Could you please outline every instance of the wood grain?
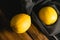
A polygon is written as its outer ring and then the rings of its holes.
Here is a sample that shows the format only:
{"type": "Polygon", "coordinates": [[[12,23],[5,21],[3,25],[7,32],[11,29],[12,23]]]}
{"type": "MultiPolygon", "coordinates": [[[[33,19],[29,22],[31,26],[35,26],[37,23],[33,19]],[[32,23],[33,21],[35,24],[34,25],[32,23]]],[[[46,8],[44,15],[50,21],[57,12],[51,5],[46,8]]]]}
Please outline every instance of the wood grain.
{"type": "Polygon", "coordinates": [[[32,24],[29,30],[28,31],[28,32],[31,36],[33,39],[34,40],[48,40],[48,39],[45,35],[38,31],[38,29],[32,24]]]}
{"type": "Polygon", "coordinates": [[[48,38],[43,34],[41,32],[38,31],[38,29],[32,24],[29,30],[26,32],[21,34],[18,34],[19,33],[13,32],[13,31],[3,30],[3,31],[0,31],[0,40],[48,40],[48,38]],[[27,33],[28,32],[28,33],[27,33]]]}
{"type": "Polygon", "coordinates": [[[32,40],[28,34],[27,33],[19,34],[18,34],[14,32],[10,32],[6,30],[7,31],[0,32],[0,36],[1,40],[32,40]]]}

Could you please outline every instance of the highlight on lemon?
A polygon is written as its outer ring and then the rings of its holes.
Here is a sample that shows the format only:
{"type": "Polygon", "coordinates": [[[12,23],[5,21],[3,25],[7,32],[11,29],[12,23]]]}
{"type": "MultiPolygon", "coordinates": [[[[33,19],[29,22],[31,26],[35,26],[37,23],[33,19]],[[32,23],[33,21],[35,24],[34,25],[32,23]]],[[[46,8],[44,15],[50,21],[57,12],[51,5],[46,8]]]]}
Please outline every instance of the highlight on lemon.
{"type": "Polygon", "coordinates": [[[17,15],[12,18],[10,22],[10,25],[15,32],[20,33],[24,33],[25,32],[30,28],[31,24],[31,17],[27,14],[23,13],[21,13],[17,15]]]}
{"type": "Polygon", "coordinates": [[[39,10],[39,18],[44,24],[49,25],[54,24],[57,20],[58,16],[56,11],[53,7],[49,6],[45,7],[44,7],[39,10]]]}

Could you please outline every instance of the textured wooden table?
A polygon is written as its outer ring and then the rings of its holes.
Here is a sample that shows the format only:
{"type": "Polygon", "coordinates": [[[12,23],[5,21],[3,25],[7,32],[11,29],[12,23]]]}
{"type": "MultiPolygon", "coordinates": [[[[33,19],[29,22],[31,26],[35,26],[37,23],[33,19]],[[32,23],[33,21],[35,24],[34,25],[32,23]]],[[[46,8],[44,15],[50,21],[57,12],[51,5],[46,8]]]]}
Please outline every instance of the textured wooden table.
{"type": "Polygon", "coordinates": [[[48,40],[48,39],[45,35],[38,31],[38,29],[32,24],[29,30],[26,32],[22,34],[17,34],[17,33],[6,30],[0,31],[0,40],[48,40]],[[27,32],[28,32],[28,33],[27,34],[27,32]]]}

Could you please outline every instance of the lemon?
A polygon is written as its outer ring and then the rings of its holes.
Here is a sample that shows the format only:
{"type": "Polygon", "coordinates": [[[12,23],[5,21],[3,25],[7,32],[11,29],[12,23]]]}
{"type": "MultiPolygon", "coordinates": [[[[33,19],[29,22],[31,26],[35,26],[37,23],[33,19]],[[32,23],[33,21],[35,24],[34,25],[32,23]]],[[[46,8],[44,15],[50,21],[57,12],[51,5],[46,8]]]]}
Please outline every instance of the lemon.
{"type": "Polygon", "coordinates": [[[44,7],[39,10],[39,19],[44,23],[47,25],[49,25],[54,24],[57,20],[58,15],[57,14],[56,10],[52,7],[50,6],[46,6],[48,7],[44,7]]]}
{"type": "Polygon", "coordinates": [[[22,14],[19,14],[13,17],[10,22],[10,25],[15,32],[20,33],[24,33],[25,32],[30,28],[31,24],[31,17],[28,15],[24,13],[20,13],[22,14]]]}

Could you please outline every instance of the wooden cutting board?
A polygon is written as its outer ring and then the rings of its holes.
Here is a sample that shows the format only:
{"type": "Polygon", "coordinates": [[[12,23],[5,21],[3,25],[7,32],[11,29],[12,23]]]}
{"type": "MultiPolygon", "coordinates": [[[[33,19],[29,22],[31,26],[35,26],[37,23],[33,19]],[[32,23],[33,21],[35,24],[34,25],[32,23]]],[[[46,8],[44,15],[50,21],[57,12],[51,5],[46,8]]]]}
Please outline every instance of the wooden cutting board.
{"type": "Polygon", "coordinates": [[[0,31],[0,40],[48,40],[48,39],[45,35],[38,31],[38,29],[32,24],[28,31],[22,34],[18,34],[14,32],[6,30],[0,31]]]}

